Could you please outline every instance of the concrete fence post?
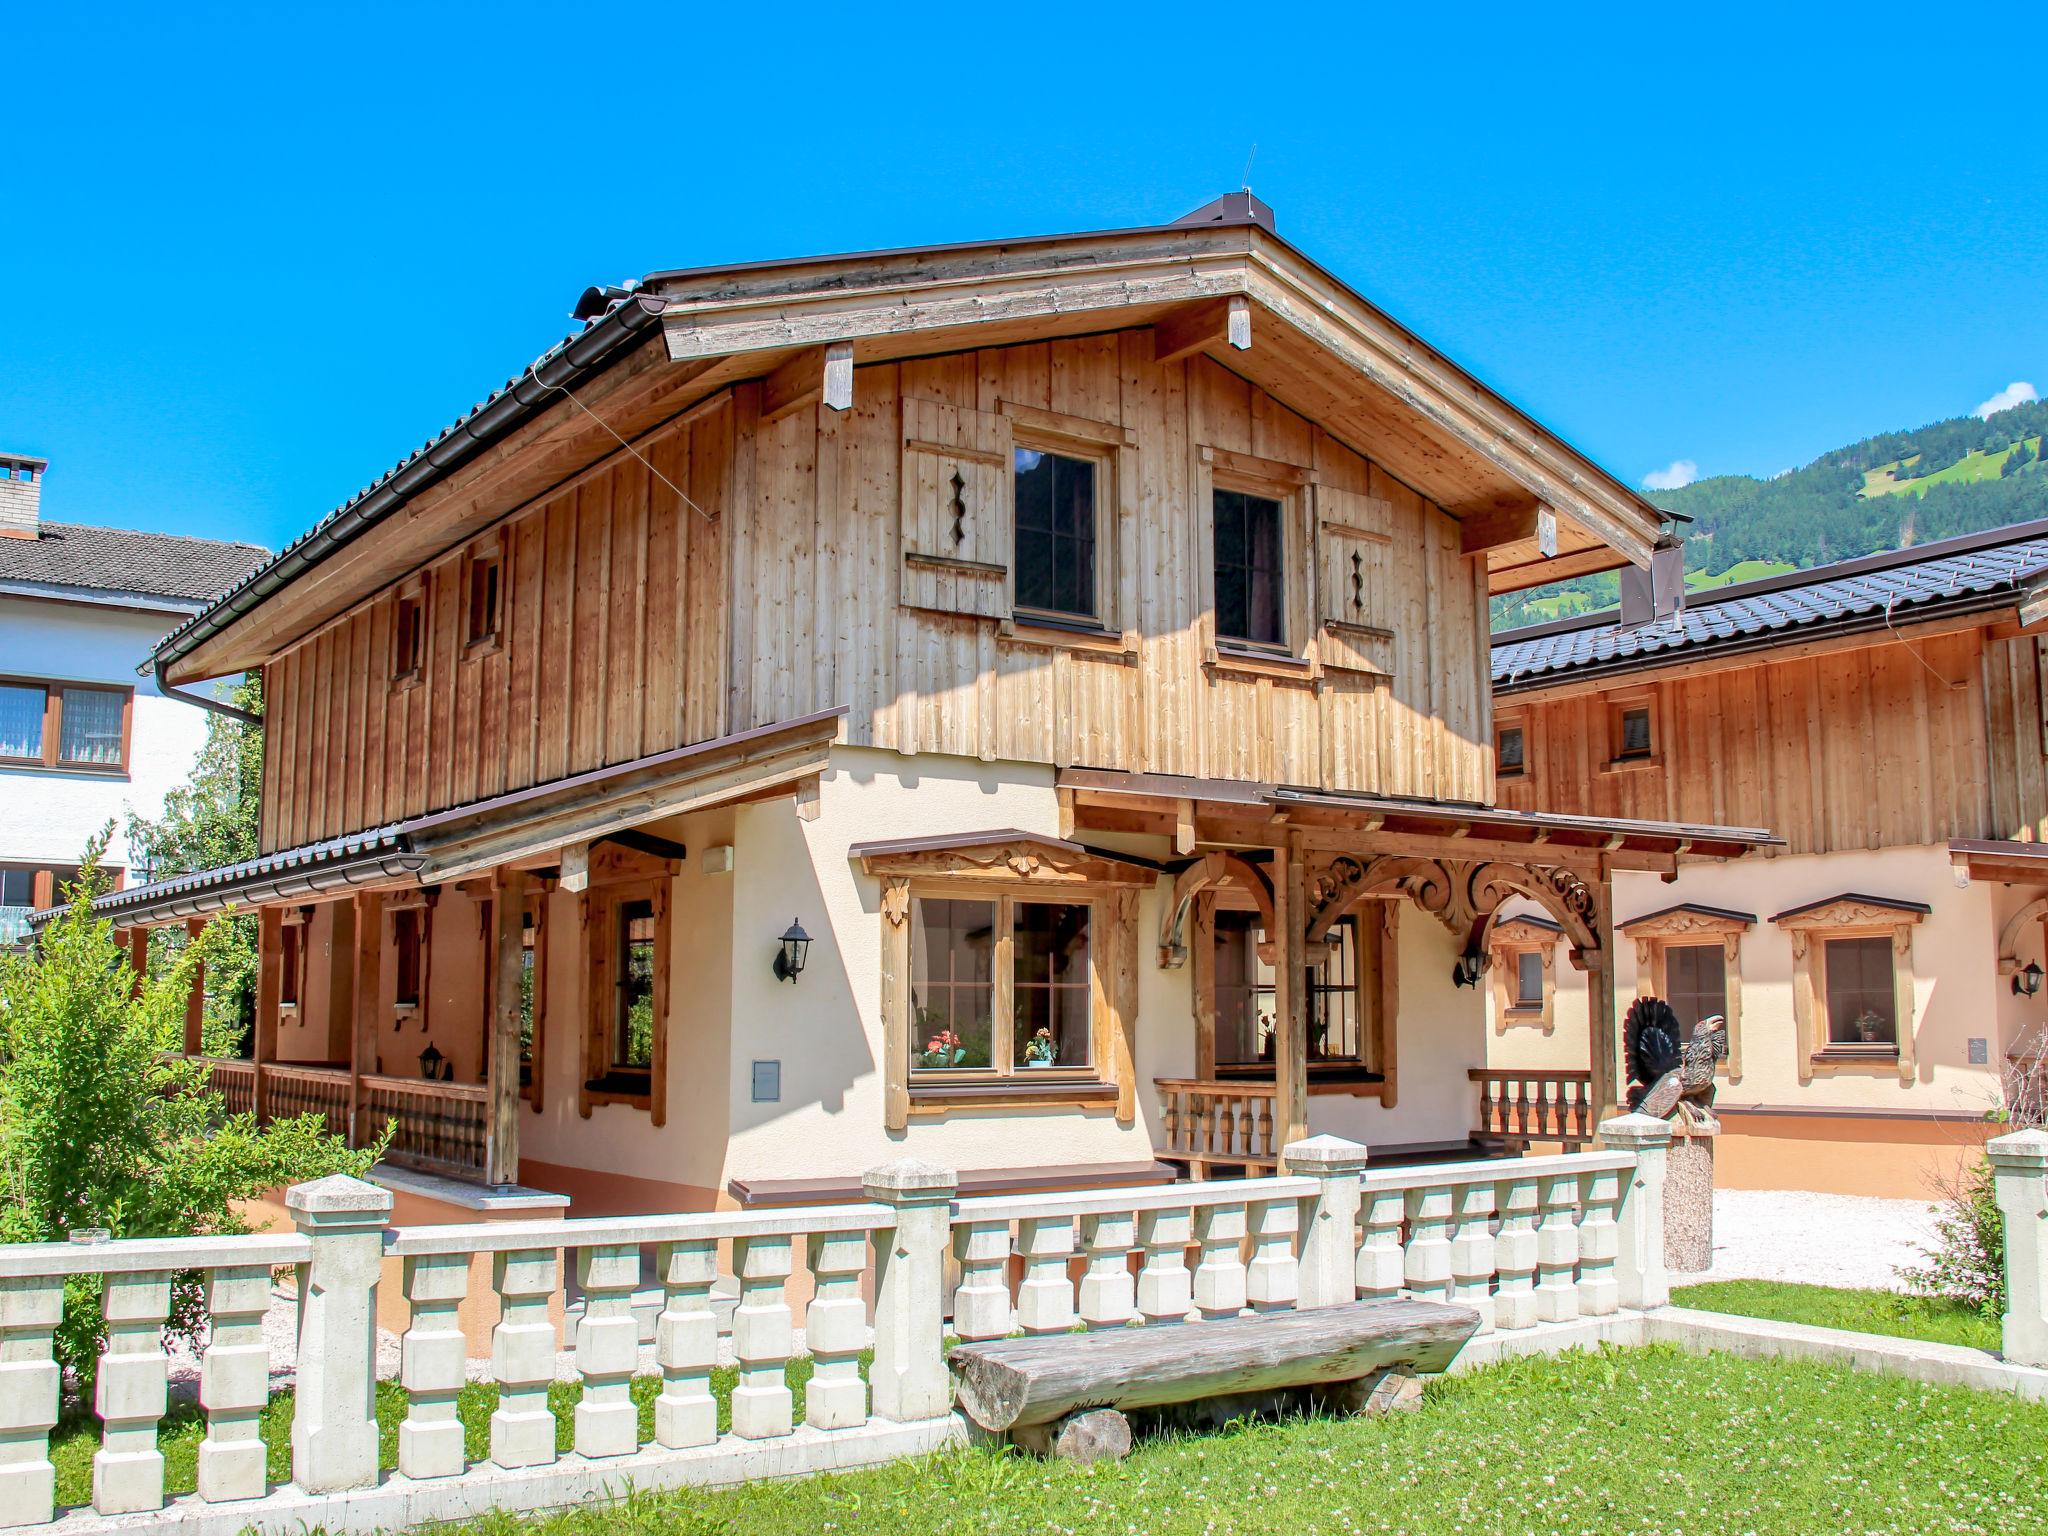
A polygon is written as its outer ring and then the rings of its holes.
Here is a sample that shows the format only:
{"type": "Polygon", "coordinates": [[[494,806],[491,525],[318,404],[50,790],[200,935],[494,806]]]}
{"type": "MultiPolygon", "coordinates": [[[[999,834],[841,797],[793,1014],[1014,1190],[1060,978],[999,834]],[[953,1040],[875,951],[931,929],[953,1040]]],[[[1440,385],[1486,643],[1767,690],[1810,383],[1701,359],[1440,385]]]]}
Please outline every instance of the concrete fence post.
{"type": "Polygon", "coordinates": [[[384,1230],[393,1206],[393,1194],[379,1186],[338,1174],[289,1188],[285,1202],[299,1231],[311,1240],[312,1258],[300,1267],[296,1402],[291,1435],[293,1482],[306,1493],[333,1493],[375,1485],[378,1474],[378,1429],[374,1415],[376,1303],[384,1230]]]}
{"type": "Polygon", "coordinates": [[[875,1346],[870,1378],[873,1414],[899,1423],[941,1417],[951,1409],[951,1386],[944,1358],[943,1286],[945,1258],[950,1241],[951,1203],[958,1186],[954,1171],[907,1157],[867,1172],[863,1182],[868,1199],[895,1207],[895,1230],[875,1233],[876,1267],[875,1346]]]}
{"type": "Polygon", "coordinates": [[[2003,1317],[2002,1353],[2008,1362],[2030,1366],[2048,1366],[2048,1132],[2034,1128],[1990,1140],[1985,1150],[1993,1172],[1995,1195],[2004,1223],[2006,1307],[2003,1317]]]}
{"type": "Polygon", "coordinates": [[[1283,1150],[1283,1167],[1289,1175],[1316,1178],[1320,1187],[1303,1212],[1297,1305],[1303,1310],[1357,1301],[1358,1222],[1361,1205],[1361,1176],[1369,1154],[1366,1146],[1326,1133],[1288,1144],[1283,1150]]]}
{"type": "Polygon", "coordinates": [[[1665,1214],[1665,1182],[1672,1132],[1670,1124],[1659,1117],[1632,1113],[1602,1122],[1598,1130],[1605,1148],[1633,1153],[1636,1167],[1623,1179],[1621,1203],[1616,1217],[1618,1249],[1615,1271],[1619,1305],[1634,1309],[1649,1309],[1669,1304],[1669,1274],[1666,1261],[1665,1214]]]}

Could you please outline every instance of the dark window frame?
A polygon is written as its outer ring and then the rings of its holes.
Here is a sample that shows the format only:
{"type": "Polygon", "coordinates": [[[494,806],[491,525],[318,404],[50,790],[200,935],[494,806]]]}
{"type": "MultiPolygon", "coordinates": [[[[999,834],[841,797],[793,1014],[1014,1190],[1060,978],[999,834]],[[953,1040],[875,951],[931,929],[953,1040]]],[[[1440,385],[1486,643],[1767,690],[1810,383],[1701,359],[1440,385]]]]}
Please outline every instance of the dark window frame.
{"type": "Polygon", "coordinates": [[[502,638],[504,605],[504,563],[502,554],[497,548],[473,553],[467,560],[464,578],[464,650],[466,655],[481,655],[498,646],[502,638]]]}
{"type": "Polygon", "coordinates": [[[425,925],[421,907],[406,907],[393,911],[393,1006],[399,1008],[416,1008],[421,1005],[424,973],[425,925]]]}
{"type": "Polygon", "coordinates": [[[1900,1021],[1897,1015],[1897,955],[1891,935],[1849,934],[1817,936],[1821,945],[1822,979],[1819,1001],[1823,1016],[1822,1050],[1860,1049],[1895,1052],[1899,1048],[1900,1021]],[[1850,983],[1840,983],[1847,955],[1852,952],[1861,957],[1882,954],[1882,988],[1863,976],[1850,983]],[[1889,1029],[1889,1037],[1866,1041],[1854,1032],[1858,1018],[1868,1011],[1876,1011],[1889,1029]],[[1838,993],[1843,997],[1843,1012],[1859,998],[1865,1006],[1862,1011],[1838,1021],[1838,993]],[[1882,1002],[1881,1009],[1870,1010],[1867,1005],[1874,997],[1882,1002]]]}
{"type": "MultiPolygon", "coordinates": [[[[1334,953],[1307,967],[1304,980],[1308,1065],[1310,1073],[1379,1076],[1377,1022],[1372,1014],[1378,1003],[1367,997],[1366,946],[1361,913],[1351,912],[1338,919],[1331,929],[1334,953]],[[1332,1054],[1327,1047],[1327,1025],[1323,1053],[1316,1052],[1317,1018],[1336,996],[1351,999],[1350,1050],[1332,1054]],[[1331,981],[1320,975],[1330,965],[1349,962],[1349,978],[1331,981]]],[[[1257,911],[1218,906],[1211,920],[1208,940],[1217,952],[1212,985],[1216,1011],[1215,1064],[1219,1078],[1252,1077],[1274,1070],[1270,1046],[1251,1059],[1225,1060],[1225,993],[1244,992],[1254,1021],[1260,1017],[1258,999],[1276,997],[1277,974],[1272,981],[1259,981],[1256,953],[1261,923],[1257,911]],[[1242,947],[1244,981],[1226,981],[1223,951],[1227,934],[1229,943],[1242,947]]]]}
{"type": "Polygon", "coordinates": [[[390,682],[396,687],[405,687],[418,682],[424,674],[427,640],[425,592],[400,593],[394,604],[390,682]]]}
{"type": "MultiPolygon", "coordinates": [[[[1012,503],[1012,607],[1018,618],[1027,623],[1039,619],[1062,625],[1104,626],[1108,598],[1105,574],[1111,543],[1105,536],[1105,509],[1113,492],[1114,461],[1105,450],[1035,433],[1019,432],[1013,435],[1010,488],[1012,503]],[[1029,453],[1051,461],[1087,469],[1089,489],[1085,536],[1053,526],[1042,530],[1026,530],[1021,480],[1027,472],[1018,468],[1018,456],[1029,453]],[[1042,536],[1053,544],[1050,602],[1029,601],[1024,590],[1027,534],[1042,536]],[[1081,600],[1074,607],[1062,607],[1057,601],[1061,545],[1086,547],[1085,572],[1072,583],[1081,600]]],[[[1051,483],[1052,515],[1057,518],[1059,478],[1056,471],[1051,483]]]]}
{"type": "Polygon", "coordinates": [[[1293,520],[1294,494],[1278,486],[1258,486],[1239,477],[1216,475],[1209,488],[1210,545],[1208,552],[1215,637],[1219,645],[1278,654],[1288,653],[1292,643],[1289,631],[1290,582],[1289,577],[1289,525],[1293,520]],[[1223,546],[1226,497],[1235,500],[1237,517],[1249,519],[1254,503],[1271,507],[1272,564],[1268,577],[1271,589],[1272,635],[1252,633],[1257,627],[1251,617],[1255,602],[1256,578],[1263,568],[1252,556],[1250,528],[1239,531],[1243,557],[1226,563],[1223,546]],[[1226,572],[1242,573],[1243,594],[1226,608],[1226,572]],[[1234,627],[1226,627],[1226,616],[1243,619],[1234,627]]]}

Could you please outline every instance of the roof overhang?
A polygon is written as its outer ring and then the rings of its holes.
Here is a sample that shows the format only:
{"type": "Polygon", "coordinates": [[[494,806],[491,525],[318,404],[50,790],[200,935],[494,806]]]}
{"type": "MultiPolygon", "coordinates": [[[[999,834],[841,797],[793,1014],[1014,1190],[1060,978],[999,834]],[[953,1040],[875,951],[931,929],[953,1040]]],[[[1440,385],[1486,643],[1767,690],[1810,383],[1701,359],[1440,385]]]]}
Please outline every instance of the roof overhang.
{"type": "Polygon", "coordinates": [[[1462,521],[1462,551],[1486,560],[1492,590],[1505,591],[1648,559],[1663,519],[1657,508],[1280,238],[1253,212],[1194,223],[656,273],[642,287],[262,565],[160,645],[170,682],[183,684],[255,668],[402,574],[439,557],[645,434],[741,382],[823,377],[829,349],[835,367],[1150,326],[1156,353],[1207,354],[1318,424],[1462,521]]]}
{"type": "Polygon", "coordinates": [[[2010,840],[1955,839],[1947,843],[1952,867],[1958,878],[2009,884],[2048,884],[2048,844],[2010,840]]]}
{"type": "MultiPolygon", "coordinates": [[[[105,894],[95,901],[95,911],[124,927],[153,925],[278,902],[327,900],[361,887],[433,885],[467,878],[501,866],[552,862],[566,846],[592,843],[671,816],[784,795],[825,770],[846,712],[841,708],[716,739],[359,834],[277,852],[252,861],[105,894]]],[[[53,914],[39,912],[30,921],[38,926],[53,914]]]]}
{"type": "Polygon", "coordinates": [[[1000,874],[1092,883],[1151,886],[1165,870],[1165,866],[1136,856],[1093,848],[1071,840],[1012,829],[992,830],[868,842],[851,846],[848,855],[870,876],[926,876],[1000,874]]]}
{"type": "Polygon", "coordinates": [[[1298,832],[1306,842],[1350,843],[1365,837],[1392,848],[1408,837],[1438,850],[1449,840],[1470,856],[1552,863],[1603,863],[1608,869],[1671,873],[1682,859],[1734,858],[1785,844],[1768,830],[1517,811],[1471,804],[1297,788],[1252,782],[1069,767],[1058,774],[1058,788],[1072,796],[1076,826],[1178,835],[1187,846],[1252,848],[1273,845],[1277,837],[1298,832]]]}

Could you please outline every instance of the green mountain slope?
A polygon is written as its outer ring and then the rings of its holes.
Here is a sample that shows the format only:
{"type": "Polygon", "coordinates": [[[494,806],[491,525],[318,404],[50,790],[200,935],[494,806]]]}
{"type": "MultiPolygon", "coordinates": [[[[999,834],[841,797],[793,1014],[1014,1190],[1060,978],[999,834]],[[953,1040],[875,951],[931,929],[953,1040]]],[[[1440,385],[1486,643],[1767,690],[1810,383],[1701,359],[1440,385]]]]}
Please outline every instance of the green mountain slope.
{"type": "MultiPolygon", "coordinates": [[[[2048,516],[2048,473],[2041,454],[2048,431],[2048,402],[2035,402],[1979,419],[1970,415],[1866,438],[1770,480],[1720,475],[1677,490],[1648,492],[1653,503],[1693,519],[1686,532],[1688,585],[1694,589],[1820,564],[2048,516]]],[[[1610,573],[1494,598],[1490,611],[1495,630],[1592,611],[1618,601],[1618,578],[1610,573]]]]}

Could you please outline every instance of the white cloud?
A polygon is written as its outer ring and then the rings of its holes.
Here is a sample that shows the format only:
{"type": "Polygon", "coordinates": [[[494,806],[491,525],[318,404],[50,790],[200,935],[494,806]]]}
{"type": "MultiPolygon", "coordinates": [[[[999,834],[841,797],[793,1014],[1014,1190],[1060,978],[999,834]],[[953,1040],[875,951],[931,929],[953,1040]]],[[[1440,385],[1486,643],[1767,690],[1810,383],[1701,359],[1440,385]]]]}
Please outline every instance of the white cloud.
{"type": "Polygon", "coordinates": [[[1972,414],[1980,418],[1987,418],[1992,414],[2037,401],[2039,396],[2033,384],[2025,381],[2014,381],[1977,406],[1972,414]]]}
{"type": "Polygon", "coordinates": [[[1699,478],[1697,462],[1687,459],[1674,460],[1666,469],[1654,471],[1643,478],[1644,488],[1656,490],[1668,490],[1680,488],[1691,484],[1699,478]]]}

